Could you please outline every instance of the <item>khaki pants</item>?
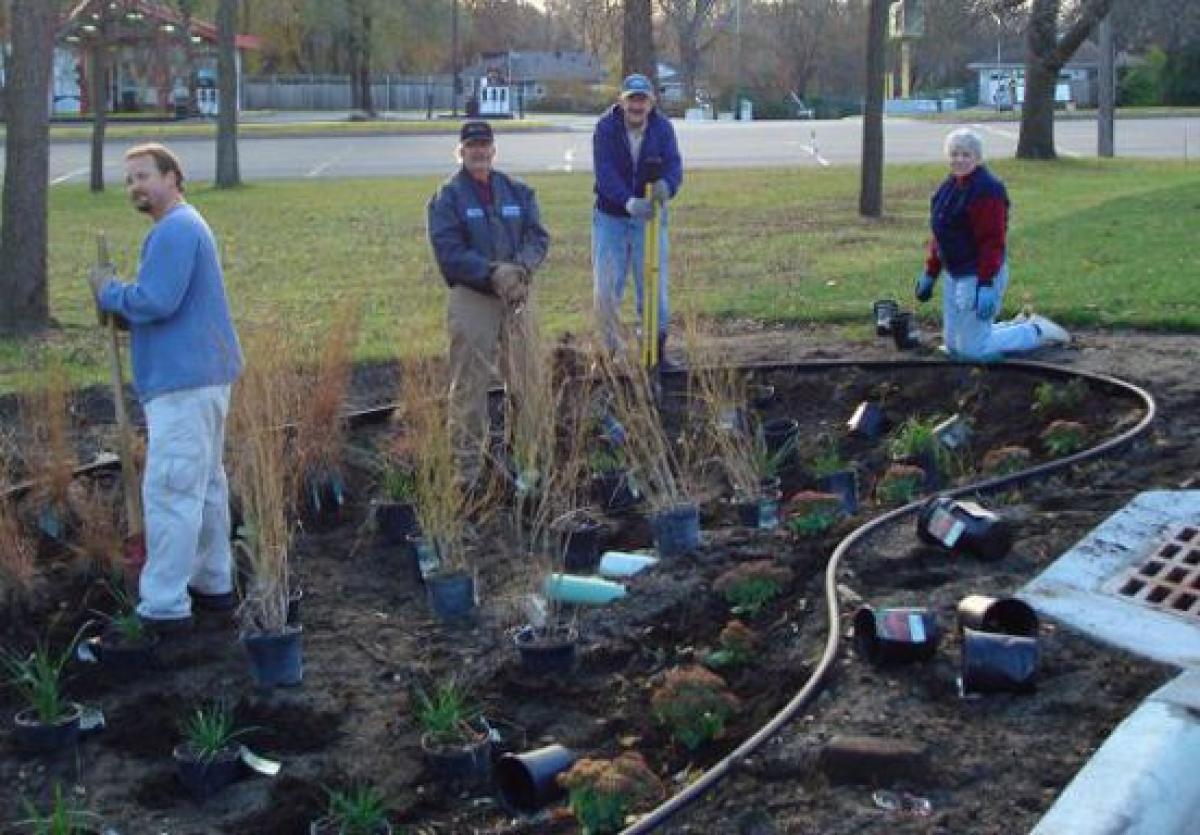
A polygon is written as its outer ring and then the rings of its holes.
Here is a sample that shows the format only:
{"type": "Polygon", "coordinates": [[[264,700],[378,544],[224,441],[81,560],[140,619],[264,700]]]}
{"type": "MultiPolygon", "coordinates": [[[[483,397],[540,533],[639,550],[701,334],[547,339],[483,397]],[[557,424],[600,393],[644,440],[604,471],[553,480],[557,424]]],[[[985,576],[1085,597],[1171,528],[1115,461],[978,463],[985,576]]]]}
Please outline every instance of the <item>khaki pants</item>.
{"type": "Polygon", "coordinates": [[[498,374],[505,370],[505,347],[500,339],[507,314],[506,304],[495,296],[459,286],[450,288],[448,315],[450,387],[449,402],[450,432],[460,479],[469,484],[479,476],[483,463],[482,452],[488,436],[487,392],[498,374]]]}

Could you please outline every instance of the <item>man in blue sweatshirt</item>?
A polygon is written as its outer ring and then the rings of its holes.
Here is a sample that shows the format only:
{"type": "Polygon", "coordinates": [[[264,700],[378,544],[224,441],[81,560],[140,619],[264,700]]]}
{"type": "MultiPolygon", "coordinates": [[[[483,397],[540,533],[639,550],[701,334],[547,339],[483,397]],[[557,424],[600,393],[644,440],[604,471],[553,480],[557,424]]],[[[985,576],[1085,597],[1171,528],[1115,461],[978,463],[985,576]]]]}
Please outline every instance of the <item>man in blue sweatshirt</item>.
{"type": "MultiPolygon", "coordinates": [[[[608,348],[613,351],[620,342],[619,314],[627,276],[632,268],[635,284],[637,311],[640,319],[644,301],[644,251],[645,223],[654,215],[654,207],[674,197],[682,184],[682,163],[672,125],[655,107],[654,87],[646,76],[634,73],[623,81],[619,100],[598,120],[593,137],[593,160],[596,200],[593,215],[592,251],[594,284],[594,303],[608,348]],[[647,194],[649,160],[659,159],[660,177],[647,194]]],[[[664,362],[668,321],[668,255],[665,245],[659,253],[658,333],[660,362],[664,362]]]]}
{"type": "Polygon", "coordinates": [[[190,626],[192,608],[226,611],[233,607],[227,480],[222,461],[231,386],[244,365],[239,342],[232,323],[214,236],[201,215],[183,199],[183,170],[173,152],[159,144],[135,146],[125,154],[126,190],[135,208],[151,217],[155,224],[143,242],[136,281],[122,282],[106,267],[94,267],[88,279],[100,309],[125,319],[131,334],[133,382],[146,417],[148,438],[143,494],[148,559],[140,577],[138,615],[157,632],[177,631],[190,626]]]}

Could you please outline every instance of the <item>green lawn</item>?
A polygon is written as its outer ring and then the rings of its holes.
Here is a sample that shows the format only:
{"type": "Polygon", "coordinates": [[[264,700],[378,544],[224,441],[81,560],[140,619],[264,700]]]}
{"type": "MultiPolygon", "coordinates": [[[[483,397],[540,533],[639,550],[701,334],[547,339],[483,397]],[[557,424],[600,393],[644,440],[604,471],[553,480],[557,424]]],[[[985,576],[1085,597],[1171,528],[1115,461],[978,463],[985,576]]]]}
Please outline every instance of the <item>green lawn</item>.
{"type": "MultiPolygon", "coordinates": [[[[907,303],[923,258],[928,195],[944,172],[940,166],[898,166],[887,169],[884,220],[866,221],[857,216],[857,168],[691,172],[672,210],[672,295],[675,312],[692,305],[707,313],[779,322],[866,323],[872,298],[892,295],[907,303]]],[[[438,181],[432,177],[389,180],[270,182],[224,192],[193,184],[188,196],[205,214],[220,238],[232,301],[242,328],[275,322],[317,340],[337,300],[358,295],[367,309],[358,357],[369,360],[443,350],[444,288],[433,267],[424,230],[424,204],[438,181]]],[[[997,162],[1013,198],[1010,258],[1013,280],[1006,306],[1011,312],[1028,299],[1040,310],[1071,325],[1112,325],[1181,330],[1200,330],[1200,270],[1195,253],[1196,230],[1200,228],[1200,167],[1176,162],[1092,161],[1043,163],[997,162]]],[[[64,355],[77,383],[103,379],[104,343],[97,332],[83,276],[94,257],[94,231],[106,228],[120,272],[132,271],[147,221],[130,210],[119,190],[93,197],[84,187],[59,187],[51,191],[51,306],[61,328],[46,341],[0,341],[0,389],[24,383],[46,349],[64,355]]],[[[590,233],[591,181],[588,175],[545,174],[527,178],[537,189],[553,239],[550,260],[536,278],[546,322],[552,332],[586,326],[590,309],[590,233]]]]}

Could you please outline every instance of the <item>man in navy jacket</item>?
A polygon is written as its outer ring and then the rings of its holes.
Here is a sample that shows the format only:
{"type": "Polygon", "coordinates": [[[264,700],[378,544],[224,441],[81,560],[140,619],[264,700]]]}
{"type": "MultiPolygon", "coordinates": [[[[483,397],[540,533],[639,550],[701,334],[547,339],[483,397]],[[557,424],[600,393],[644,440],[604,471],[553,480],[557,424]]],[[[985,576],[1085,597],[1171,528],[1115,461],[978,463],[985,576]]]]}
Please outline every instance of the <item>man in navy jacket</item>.
{"type": "MultiPolygon", "coordinates": [[[[633,271],[639,319],[644,301],[643,253],[646,221],[653,216],[655,205],[673,198],[682,184],[682,164],[673,127],[655,107],[654,89],[647,76],[632,73],[622,84],[619,100],[599,119],[593,135],[593,159],[595,202],[592,245],[595,308],[609,348],[614,350],[620,342],[619,315],[627,274],[633,271]],[[648,189],[648,160],[660,160],[660,178],[648,189]]],[[[668,320],[668,253],[665,246],[659,251],[659,358],[664,361],[668,320]]]]}

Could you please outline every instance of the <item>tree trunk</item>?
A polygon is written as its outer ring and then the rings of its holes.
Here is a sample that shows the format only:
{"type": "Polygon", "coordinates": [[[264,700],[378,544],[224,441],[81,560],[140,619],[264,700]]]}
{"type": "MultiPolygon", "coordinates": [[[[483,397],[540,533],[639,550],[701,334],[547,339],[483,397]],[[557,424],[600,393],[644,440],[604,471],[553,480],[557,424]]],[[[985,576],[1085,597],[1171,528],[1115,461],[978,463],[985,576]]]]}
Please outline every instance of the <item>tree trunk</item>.
{"type": "Polygon", "coordinates": [[[864,217],[880,217],[882,212],[884,139],[883,134],[883,95],[886,53],[885,33],[888,9],[887,0],[870,0],[866,48],[866,89],[863,126],[859,212],[864,217]]]}
{"type": "Polygon", "coordinates": [[[373,102],[371,83],[371,45],[373,22],[371,14],[368,10],[364,10],[361,21],[362,28],[359,49],[359,81],[361,90],[360,94],[362,109],[366,115],[373,118],[378,115],[373,102]]]}
{"type": "Polygon", "coordinates": [[[218,8],[218,72],[219,106],[216,159],[216,186],[222,188],[236,187],[241,184],[238,157],[237,130],[238,126],[238,85],[235,42],[238,0],[220,0],[218,8]]]}
{"type": "Polygon", "coordinates": [[[634,73],[642,73],[656,83],[657,75],[656,59],[653,39],[652,0],[624,0],[622,66],[622,77],[634,73]]]}
{"type": "Polygon", "coordinates": [[[90,190],[94,193],[103,192],[105,188],[104,173],[104,148],[107,120],[109,90],[107,76],[108,72],[106,28],[101,23],[96,40],[90,52],[91,61],[90,90],[93,130],[91,136],[90,177],[90,190]]]}
{"type": "Polygon", "coordinates": [[[11,55],[8,62],[5,93],[7,128],[0,237],[0,295],[5,301],[0,307],[0,331],[9,333],[43,329],[49,322],[47,283],[48,197],[48,155],[49,87],[55,13],[52,5],[42,0],[13,0],[10,22],[11,55]]]}

